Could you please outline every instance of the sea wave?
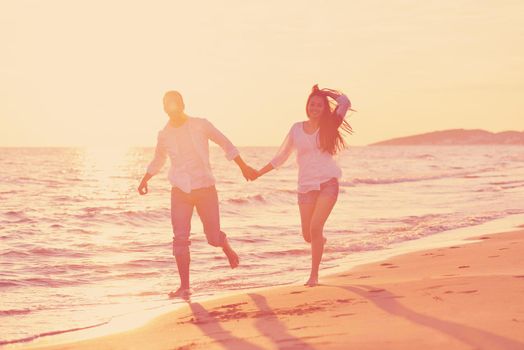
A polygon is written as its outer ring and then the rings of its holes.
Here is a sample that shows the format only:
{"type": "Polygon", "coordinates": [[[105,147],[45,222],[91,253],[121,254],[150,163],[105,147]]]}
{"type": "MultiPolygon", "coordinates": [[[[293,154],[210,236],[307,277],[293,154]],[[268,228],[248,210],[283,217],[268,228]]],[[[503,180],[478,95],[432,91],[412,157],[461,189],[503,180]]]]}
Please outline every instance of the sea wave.
{"type": "Polygon", "coordinates": [[[22,338],[7,340],[0,340],[0,346],[4,345],[29,342],[41,337],[56,335],[77,331],[84,330],[101,326],[109,323],[109,321],[106,321],[95,324],[83,327],[71,328],[41,333],[22,338]]]}
{"type": "Polygon", "coordinates": [[[235,204],[240,204],[259,203],[263,203],[267,202],[263,195],[259,194],[255,195],[252,195],[248,196],[231,198],[226,200],[228,203],[235,204]]]}
{"type": "Polygon", "coordinates": [[[32,310],[28,309],[12,309],[8,310],[0,310],[0,317],[4,316],[8,316],[23,315],[28,314],[32,312],[32,310]]]}
{"type": "Polygon", "coordinates": [[[448,178],[461,178],[459,177],[467,178],[469,177],[474,178],[478,176],[477,173],[479,172],[453,172],[449,173],[443,173],[435,175],[410,176],[388,177],[378,177],[356,178],[339,182],[341,187],[353,187],[361,185],[383,185],[403,183],[426,181],[443,179],[448,178]]]}
{"type": "Polygon", "coordinates": [[[90,207],[88,208],[83,208],[79,214],[73,215],[77,220],[85,220],[91,223],[100,223],[104,224],[111,223],[122,223],[134,225],[142,225],[145,223],[150,223],[157,222],[160,220],[170,219],[170,209],[169,207],[146,210],[124,210],[108,207],[90,207]]]}
{"type": "MultiPolygon", "coordinates": [[[[0,243],[0,258],[9,272],[0,277],[0,291],[9,296],[2,307],[5,324],[1,339],[23,338],[27,340],[79,329],[74,327],[102,322],[108,314],[117,315],[121,307],[127,308],[131,298],[134,308],[148,307],[159,300],[165,304],[165,292],[178,284],[174,259],[171,255],[170,185],[164,176],[154,177],[148,197],[136,194],[136,179],[142,175],[144,160],[153,155],[153,149],[137,152],[122,169],[102,169],[96,174],[89,169],[98,169],[95,160],[75,158],[68,163],[64,156],[66,150],[44,150],[34,156],[34,150],[25,152],[23,158],[16,152],[6,158],[17,159],[17,164],[4,166],[0,178],[0,243]],[[40,304],[48,308],[37,313],[34,308],[40,304]],[[59,181],[53,182],[50,174],[55,174],[59,181]],[[24,171],[30,165],[31,172],[24,171]]],[[[338,160],[344,172],[339,199],[325,230],[327,242],[324,267],[341,265],[354,252],[388,249],[390,245],[523,212],[522,199],[523,180],[522,156],[515,157],[515,149],[483,147],[463,149],[426,148],[360,148],[338,160]],[[483,188],[493,194],[475,192],[483,188]]],[[[292,282],[309,271],[310,248],[300,235],[300,219],[296,202],[296,169],[291,166],[247,185],[239,181],[238,173],[218,150],[212,159],[220,195],[222,225],[241,257],[242,267],[231,272],[222,253],[207,244],[195,211],[192,239],[194,289],[211,295],[221,291],[292,282]]],[[[252,159],[266,151],[255,148],[251,154],[252,159]]]]}

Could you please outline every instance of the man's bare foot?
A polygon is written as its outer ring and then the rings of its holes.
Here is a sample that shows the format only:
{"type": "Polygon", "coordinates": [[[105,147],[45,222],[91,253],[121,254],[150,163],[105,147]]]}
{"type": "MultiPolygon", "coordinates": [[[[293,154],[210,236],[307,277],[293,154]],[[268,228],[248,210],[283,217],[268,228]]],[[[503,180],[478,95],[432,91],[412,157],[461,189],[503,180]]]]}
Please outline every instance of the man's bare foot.
{"type": "Polygon", "coordinates": [[[313,287],[318,285],[318,276],[310,276],[309,280],[304,284],[304,286],[313,287]]]}
{"type": "Polygon", "coordinates": [[[233,250],[227,241],[226,242],[222,249],[228,259],[230,266],[232,269],[236,268],[239,264],[239,258],[235,251],[233,250]]]}
{"type": "Polygon", "coordinates": [[[186,300],[190,298],[191,292],[190,288],[183,288],[181,287],[175,291],[173,291],[169,293],[169,297],[170,299],[177,298],[185,299],[186,300]]]}

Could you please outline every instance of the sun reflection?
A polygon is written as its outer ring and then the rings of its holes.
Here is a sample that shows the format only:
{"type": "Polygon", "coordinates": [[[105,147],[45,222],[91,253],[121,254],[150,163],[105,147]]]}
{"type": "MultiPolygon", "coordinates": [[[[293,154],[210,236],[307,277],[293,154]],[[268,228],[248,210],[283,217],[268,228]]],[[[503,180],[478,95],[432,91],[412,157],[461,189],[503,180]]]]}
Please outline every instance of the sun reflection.
{"type": "Polygon", "coordinates": [[[132,149],[127,147],[85,147],[83,154],[84,174],[87,180],[95,180],[98,182],[105,184],[111,183],[116,184],[117,182],[113,180],[116,176],[117,178],[129,176],[126,170],[130,164],[130,158],[132,149]]]}
{"type": "Polygon", "coordinates": [[[138,170],[142,169],[136,149],[127,147],[88,147],[80,150],[79,154],[82,182],[82,190],[90,200],[83,204],[79,215],[87,219],[91,226],[101,222],[101,227],[97,228],[98,233],[89,237],[90,242],[99,246],[111,246],[116,235],[120,234],[120,230],[113,227],[109,228],[103,226],[115,221],[125,220],[121,213],[133,209],[133,196],[136,192],[136,187],[138,183],[138,170]]]}

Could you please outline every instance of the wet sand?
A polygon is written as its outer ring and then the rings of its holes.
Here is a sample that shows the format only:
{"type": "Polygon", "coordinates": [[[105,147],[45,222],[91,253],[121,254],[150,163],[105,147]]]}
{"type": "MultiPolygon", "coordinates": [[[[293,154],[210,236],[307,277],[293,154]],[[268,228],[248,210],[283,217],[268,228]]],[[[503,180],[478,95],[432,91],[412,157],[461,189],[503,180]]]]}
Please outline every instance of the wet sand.
{"type": "MultiPolygon", "coordinates": [[[[343,273],[323,278],[318,287],[287,286],[234,295],[204,302],[190,302],[182,309],[162,315],[142,327],[133,330],[78,342],[37,348],[50,350],[67,349],[260,349],[444,349],[524,349],[524,230],[479,236],[471,243],[409,253],[376,263],[359,266],[343,273]]],[[[28,345],[32,348],[38,344],[28,345]]]]}

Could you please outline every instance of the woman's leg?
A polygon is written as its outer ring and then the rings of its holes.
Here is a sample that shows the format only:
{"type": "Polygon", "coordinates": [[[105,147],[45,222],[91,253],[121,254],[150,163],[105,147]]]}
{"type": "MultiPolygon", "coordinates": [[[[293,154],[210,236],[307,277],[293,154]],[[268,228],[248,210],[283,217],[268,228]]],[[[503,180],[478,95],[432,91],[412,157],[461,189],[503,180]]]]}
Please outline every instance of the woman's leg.
{"type": "Polygon", "coordinates": [[[324,225],[328,218],[336,202],[337,197],[329,195],[321,195],[318,196],[311,218],[310,223],[311,244],[312,260],[310,277],[306,285],[313,286],[318,284],[318,276],[319,266],[323,255],[325,239],[324,240],[323,231],[324,225]]]}
{"type": "Polygon", "coordinates": [[[320,190],[316,199],[314,209],[309,223],[309,227],[311,238],[311,243],[312,261],[310,277],[306,285],[313,286],[318,284],[318,276],[319,266],[323,255],[324,247],[326,241],[323,234],[324,225],[328,218],[337,200],[339,191],[339,184],[337,179],[334,178],[320,185],[320,190]]]}
{"type": "Polygon", "coordinates": [[[315,202],[307,202],[303,203],[299,203],[299,206],[301,221],[302,234],[305,241],[309,243],[311,243],[311,239],[310,226],[311,218],[313,214],[315,207],[315,202]]]}

